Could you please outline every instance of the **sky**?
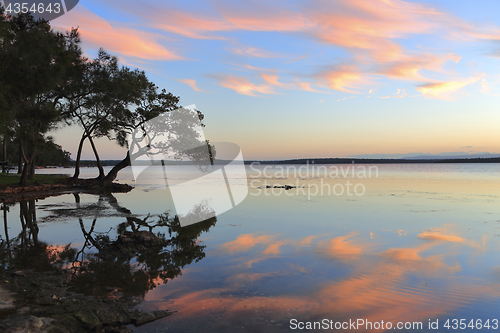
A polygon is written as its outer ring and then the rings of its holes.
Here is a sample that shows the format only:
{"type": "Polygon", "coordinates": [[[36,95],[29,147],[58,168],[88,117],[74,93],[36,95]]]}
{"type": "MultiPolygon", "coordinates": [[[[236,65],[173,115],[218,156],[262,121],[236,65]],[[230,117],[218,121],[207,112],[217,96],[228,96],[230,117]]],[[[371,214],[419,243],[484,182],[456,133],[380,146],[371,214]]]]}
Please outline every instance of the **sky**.
{"type": "MultiPolygon", "coordinates": [[[[100,46],[117,56],[122,65],[142,69],[155,84],[180,97],[180,105],[194,105],[205,114],[205,137],[212,142],[223,141],[239,144],[245,159],[269,159],[339,157],[369,154],[390,154],[461,152],[466,153],[499,152],[500,40],[500,1],[473,1],[310,0],[258,1],[222,0],[202,1],[196,0],[172,1],[84,0],[66,14],[52,21],[52,26],[58,29],[79,28],[84,54],[93,58],[100,46]]],[[[56,142],[75,156],[81,129],[74,126],[60,129],[53,134],[56,142]]],[[[99,140],[98,147],[102,159],[122,159],[126,150],[106,140],[99,140]]],[[[92,159],[91,150],[87,146],[83,158],[92,159]]]]}

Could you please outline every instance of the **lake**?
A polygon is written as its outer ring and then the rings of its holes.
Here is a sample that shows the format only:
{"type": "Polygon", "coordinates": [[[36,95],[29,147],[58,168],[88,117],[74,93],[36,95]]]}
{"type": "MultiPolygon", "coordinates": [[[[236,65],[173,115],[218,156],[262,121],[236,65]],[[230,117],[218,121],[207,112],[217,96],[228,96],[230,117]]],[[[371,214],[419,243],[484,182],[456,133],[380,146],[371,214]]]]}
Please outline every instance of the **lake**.
{"type": "MultiPolygon", "coordinates": [[[[162,167],[134,181],[130,167],[118,175],[118,181],[136,186],[130,193],[102,194],[66,194],[35,201],[13,204],[4,215],[7,227],[0,232],[1,240],[34,237],[56,253],[73,248],[77,258],[63,263],[67,267],[83,268],[73,283],[84,292],[108,297],[133,296],[144,300],[137,306],[145,311],[169,309],[177,312],[169,317],[135,328],[135,332],[279,332],[297,329],[304,331],[315,328],[343,329],[356,327],[360,331],[382,331],[390,328],[402,331],[445,331],[464,328],[468,331],[498,329],[500,296],[500,164],[415,164],[345,165],[246,165],[247,177],[236,178],[235,187],[248,187],[248,196],[240,204],[211,220],[182,228],[174,223],[175,210],[171,196],[161,176],[162,167]],[[152,230],[163,241],[132,249],[126,260],[103,255],[103,247],[128,230],[152,230]],[[281,185],[298,186],[285,190],[281,185]],[[429,325],[438,325],[439,330],[431,329],[429,325]]],[[[45,169],[38,173],[71,173],[72,169],[45,169]]],[[[82,168],[82,177],[97,176],[95,168],[82,168]]]]}

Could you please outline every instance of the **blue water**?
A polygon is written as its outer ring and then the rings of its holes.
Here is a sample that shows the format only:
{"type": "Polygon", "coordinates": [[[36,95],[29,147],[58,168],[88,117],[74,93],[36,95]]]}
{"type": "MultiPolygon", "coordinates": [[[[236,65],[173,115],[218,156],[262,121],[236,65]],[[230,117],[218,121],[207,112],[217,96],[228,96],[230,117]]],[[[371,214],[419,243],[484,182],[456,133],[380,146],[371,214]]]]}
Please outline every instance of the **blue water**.
{"type": "MultiPolygon", "coordinates": [[[[177,311],[174,315],[137,328],[135,332],[204,332],[289,331],[292,319],[303,323],[327,320],[333,323],[361,320],[377,323],[422,323],[422,329],[406,331],[449,331],[443,326],[447,319],[465,319],[466,323],[489,320],[493,332],[493,320],[500,320],[500,166],[496,164],[406,164],[402,165],[378,165],[370,177],[360,177],[345,165],[328,165],[326,170],[307,169],[307,175],[295,173],[300,166],[286,170],[263,165],[247,167],[248,179],[240,178],[238,186],[250,186],[247,198],[234,208],[217,216],[216,224],[202,232],[195,243],[203,247],[204,257],[182,267],[181,274],[166,280],[157,279],[155,285],[142,296],[144,300],[139,306],[143,310],[169,309],[177,311]],[[264,183],[281,185],[288,184],[303,186],[302,190],[265,189],[264,183]],[[364,189],[363,194],[347,193],[347,181],[364,189]],[[345,190],[342,195],[329,192],[335,185],[345,190]],[[429,330],[428,324],[439,320],[439,330],[429,330]],[[331,177],[334,170],[340,171],[340,177],[331,177]]],[[[108,199],[88,194],[81,194],[79,208],[72,193],[36,201],[39,239],[54,246],[70,244],[79,250],[85,241],[77,214],[88,231],[96,218],[94,231],[116,237],[118,225],[131,215],[142,219],[149,214],[151,222],[164,211],[176,212],[171,196],[163,183],[147,178],[134,181],[130,170],[125,169],[118,177],[119,182],[135,184],[136,188],[128,193],[114,194],[119,205],[131,211],[128,215],[117,210],[108,199]],[[94,204],[100,205],[98,211],[88,208],[94,204]]],[[[7,214],[10,238],[22,231],[19,221],[19,205],[14,205],[7,214]]],[[[83,169],[82,176],[98,175],[95,169],[83,169]]],[[[43,172],[65,173],[64,169],[50,169],[43,172]]],[[[373,331],[364,325],[359,331],[373,331]]],[[[4,230],[0,234],[5,239],[4,230]]]]}

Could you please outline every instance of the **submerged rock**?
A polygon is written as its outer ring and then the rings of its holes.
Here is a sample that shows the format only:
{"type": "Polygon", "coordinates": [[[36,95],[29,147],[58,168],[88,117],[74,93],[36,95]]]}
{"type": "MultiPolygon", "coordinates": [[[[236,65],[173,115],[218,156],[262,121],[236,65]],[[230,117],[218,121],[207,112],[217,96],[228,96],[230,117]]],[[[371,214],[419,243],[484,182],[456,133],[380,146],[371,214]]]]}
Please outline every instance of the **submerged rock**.
{"type": "Polygon", "coordinates": [[[17,294],[0,289],[0,297],[6,305],[5,309],[10,312],[0,312],[0,332],[24,332],[28,333],[45,332],[55,333],[106,332],[132,332],[125,325],[142,325],[164,317],[170,315],[170,311],[155,311],[150,313],[132,309],[138,304],[137,299],[127,298],[112,299],[89,296],[68,291],[66,284],[67,278],[65,272],[38,272],[26,270],[23,275],[11,274],[13,280],[8,283],[17,294]]]}
{"type": "Polygon", "coordinates": [[[15,301],[14,295],[15,294],[5,289],[4,287],[0,286],[0,314],[6,312],[10,311],[14,309],[15,309],[14,301],[15,301]]]}
{"type": "Polygon", "coordinates": [[[289,185],[267,185],[266,188],[282,188],[286,190],[288,190],[292,189],[297,188],[297,186],[289,185]]]}
{"type": "Polygon", "coordinates": [[[0,327],[6,332],[13,333],[69,333],[69,331],[61,325],[61,323],[56,320],[50,318],[30,316],[23,316],[5,320],[0,323],[0,327]]]}

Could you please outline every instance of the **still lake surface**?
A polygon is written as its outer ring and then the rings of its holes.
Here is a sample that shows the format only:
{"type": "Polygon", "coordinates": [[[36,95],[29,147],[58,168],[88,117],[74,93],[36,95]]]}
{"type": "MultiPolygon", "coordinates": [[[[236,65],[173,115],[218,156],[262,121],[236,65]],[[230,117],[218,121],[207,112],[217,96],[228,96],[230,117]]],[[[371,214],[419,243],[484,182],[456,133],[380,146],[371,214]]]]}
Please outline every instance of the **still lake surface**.
{"type": "MultiPolygon", "coordinates": [[[[374,323],[422,322],[422,329],[406,331],[453,331],[453,319],[476,325],[459,331],[478,331],[478,320],[489,325],[484,331],[497,331],[500,315],[500,164],[393,164],[389,165],[323,165],[307,166],[247,166],[248,179],[241,177],[235,186],[249,186],[249,194],[243,202],[210,222],[192,225],[187,232],[178,227],[156,226],[161,214],[175,211],[170,195],[164,184],[154,179],[162,174],[161,168],[135,181],[129,167],[119,174],[118,181],[136,186],[130,193],[62,195],[32,202],[35,211],[38,241],[46,243],[56,252],[68,244],[78,252],[80,262],[66,263],[77,267],[93,261],[96,273],[84,282],[89,291],[116,298],[124,294],[145,299],[137,306],[144,310],[170,309],[176,311],[172,316],[135,328],[135,332],[276,332],[290,331],[290,321],[311,322],[327,319],[337,323],[362,320],[374,323]],[[127,229],[149,230],[147,224],[172,242],[153,249],[139,249],[116,267],[112,264],[100,265],[106,260],[95,256],[100,240],[114,240],[127,229]],[[296,189],[265,188],[267,184],[300,185],[296,189]],[[428,323],[439,321],[439,330],[429,330],[428,323]],[[450,330],[442,327],[449,318],[450,330]],[[93,235],[94,244],[88,240],[93,235]]],[[[13,239],[23,231],[20,214],[31,205],[15,203],[6,214],[8,229],[0,231],[2,240],[13,239]]],[[[95,168],[82,168],[82,177],[97,176],[95,168]]],[[[45,169],[39,173],[71,173],[72,169],[45,169]]],[[[381,331],[364,327],[360,326],[359,331],[381,331]]]]}

